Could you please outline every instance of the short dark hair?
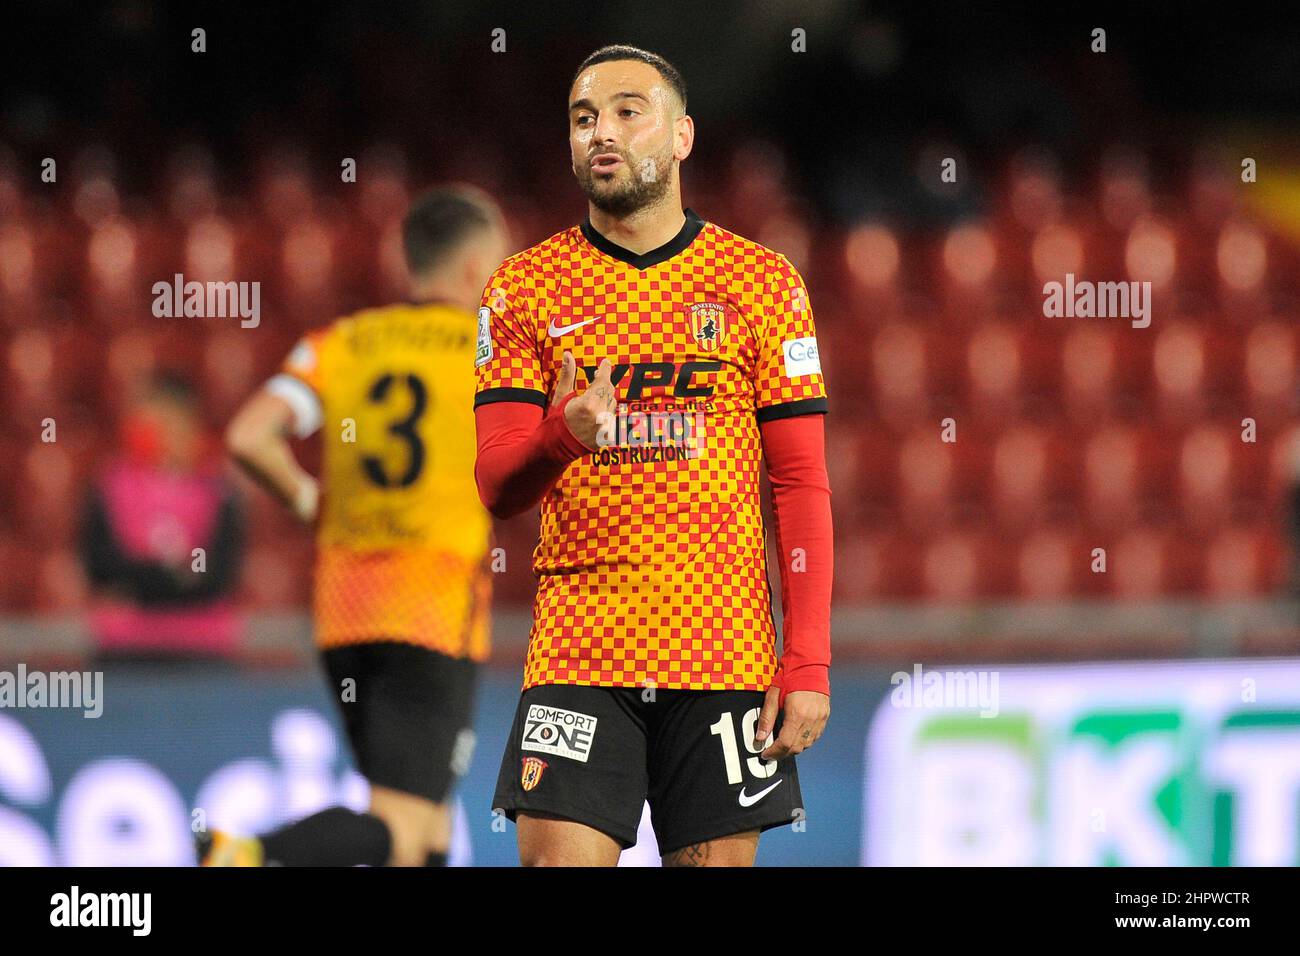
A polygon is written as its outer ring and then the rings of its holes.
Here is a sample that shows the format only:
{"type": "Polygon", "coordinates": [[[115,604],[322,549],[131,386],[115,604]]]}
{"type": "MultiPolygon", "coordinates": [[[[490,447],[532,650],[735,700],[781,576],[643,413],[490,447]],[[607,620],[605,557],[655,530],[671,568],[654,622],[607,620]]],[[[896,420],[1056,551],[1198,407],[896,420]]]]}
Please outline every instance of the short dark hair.
{"type": "Polygon", "coordinates": [[[581,63],[570,84],[570,89],[584,70],[598,63],[623,60],[636,60],[654,67],[677,94],[685,111],[687,102],[687,90],[685,82],[680,72],[662,56],[627,44],[615,44],[605,46],[593,52],[581,63]]]}
{"type": "Polygon", "coordinates": [[[425,274],[435,268],[469,236],[479,231],[499,224],[499,211],[485,194],[471,187],[456,185],[435,188],[423,194],[413,201],[403,222],[402,232],[403,246],[408,269],[415,275],[425,274]]]}

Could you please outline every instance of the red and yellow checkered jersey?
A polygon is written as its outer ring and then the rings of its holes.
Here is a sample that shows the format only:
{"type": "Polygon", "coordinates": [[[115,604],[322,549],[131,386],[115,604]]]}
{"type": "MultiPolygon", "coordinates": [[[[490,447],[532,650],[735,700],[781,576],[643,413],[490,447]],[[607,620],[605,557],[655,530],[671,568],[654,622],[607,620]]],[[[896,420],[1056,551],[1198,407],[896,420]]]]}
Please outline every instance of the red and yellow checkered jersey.
{"type": "Polygon", "coordinates": [[[491,519],[479,501],[473,475],[475,448],[472,404],[475,381],[470,369],[475,319],[466,311],[443,304],[406,305],[363,311],[302,338],[268,387],[293,404],[300,434],[323,429],[323,505],[319,527],[314,602],[317,642],[324,647],[379,640],[397,640],[418,644],[451,656],[483,660],[489,651],[490,572],[487,567],[491,519]]]}
{"type": "Polygon", "coordinates": [[[619,414],[596,450],[573,461],[541,502],[540,537],[533,560],[539,583],[523,688],[550,683],[683,689],[767,689],[777,668],[760,499],[761,421],[827,410],[817,350],[813,316],[803,279],[784,257],[687,212],[680,235],[661,248],[639,256],[610,243],[585,221],[505,261],[488,283],[479,314],[477,406],[496,401],[548,403],[566,349],[578,360],[578,389],[586,388],[602,358],[610,358],[619,414]]]}

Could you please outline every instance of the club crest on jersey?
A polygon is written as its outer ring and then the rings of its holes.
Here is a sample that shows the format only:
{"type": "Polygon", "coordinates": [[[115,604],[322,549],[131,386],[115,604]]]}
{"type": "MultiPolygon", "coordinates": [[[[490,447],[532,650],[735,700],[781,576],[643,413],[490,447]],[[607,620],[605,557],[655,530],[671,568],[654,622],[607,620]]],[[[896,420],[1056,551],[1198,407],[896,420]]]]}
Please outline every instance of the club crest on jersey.
{"type": "Polygon", "coordinates": [[[522,761],[521,785],[525,791],[530,791],[536,787],[541,779],[547,763],[539,758],[533,757],[525,757],[522,761]]]}
{"type": "Polygon", "coordinates": [[[720,303],[694,303],[688,307],[688,316],[692,335],[703,351],[709,352],[716,351],[720,346],[726,333],[725,309],[720,303]]]}

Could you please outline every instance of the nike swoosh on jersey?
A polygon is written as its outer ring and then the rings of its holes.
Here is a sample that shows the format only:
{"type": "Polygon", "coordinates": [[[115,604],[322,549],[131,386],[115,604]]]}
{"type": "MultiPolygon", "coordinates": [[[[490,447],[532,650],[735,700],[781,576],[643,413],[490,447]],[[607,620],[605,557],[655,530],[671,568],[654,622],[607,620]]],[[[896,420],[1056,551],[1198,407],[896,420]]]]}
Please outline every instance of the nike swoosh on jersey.
{"type": "Polygon", "coordinates": [[[739,803],[741,807],[749,807],[754,805],[782,783],[784,778],[778,780],[766,788],[751,796],[746,793],[743,787],[738,797],[739,803]]]}
{"type": "Polygon", "coordinates": [[[563,326],[556,326],[553,318],[548,325],[548,334],[552,337],[559,337],[598,319],[602,316],[595,316],[576,323],[563,326]]]}

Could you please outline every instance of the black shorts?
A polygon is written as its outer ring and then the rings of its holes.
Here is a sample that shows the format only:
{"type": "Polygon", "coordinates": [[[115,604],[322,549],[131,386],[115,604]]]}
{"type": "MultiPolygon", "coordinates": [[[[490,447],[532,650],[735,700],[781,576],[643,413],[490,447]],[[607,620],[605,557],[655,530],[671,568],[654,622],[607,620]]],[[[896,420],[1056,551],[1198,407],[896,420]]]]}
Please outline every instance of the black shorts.
{"type": "Polygon", "coordinates": [[[470,660],[453,658],[417,645],[386,641],[331,648],[321,654],[359,769],[369,782],[441,803],[446,800],[458,778],[467,770],[474,746],[472,716],[478,664],[470,660]]]}
{"type": "Polygon", "coordinates": [[[792,824],[803,812],[795,759],[763,760],[752,749],[754,728],[765,695],[758,691],[653,690],[624,688],[552,684],[532,687],[521,696],[499,774],[493,805],[515,821],[518,811],[535,811],[580,822],[610,835],[625,848],[635,844],[645,801],[650,804],[652,822],[661,853],[732,834],[792,824]]]}

